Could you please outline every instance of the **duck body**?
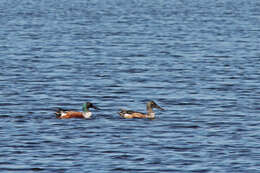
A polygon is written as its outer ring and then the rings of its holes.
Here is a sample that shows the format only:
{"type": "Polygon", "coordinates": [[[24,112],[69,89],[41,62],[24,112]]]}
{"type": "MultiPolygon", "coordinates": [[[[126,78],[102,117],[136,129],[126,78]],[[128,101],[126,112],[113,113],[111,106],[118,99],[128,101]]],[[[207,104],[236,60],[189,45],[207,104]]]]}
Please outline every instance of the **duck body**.
{"type": "Polygon", "coordinates": [[[121,109],[121,111],[119,113],[120,116],[124,118],[129,118],[127,119],[132,118],[147,118],[148,115],[145,114],[140,112],[137,112],[130,110],[121,109]]]}
{"type": "Polygon", "coordinates": [[[157,105],[154,101],[151,101],[147,103],[147,111],[146,115],[145,113],[129,110],[123,109],[122,108],[120,112],[118,112],[121,117],[129,119],[134,118],[145,118],[154,119],[155,117],[155,113],[154,113],[152,108],[158,108],[162,110],[164,110],[164,109],[157,105]]]}
{"type": "Polygon", "coordinates": [[[57,118],[61,119],[76,118],[90,118],[92,114],[91,112],[85,112],[87,113],[81,112],[71,111],[68,111],[64,112],[56,112],[57,118]]]}
{"type": "Polygon", "coordinates": [[[57,118],[61,119],[78,118],[90,118],[92,114],[89,110],[89,108],[100,109],[98,108],[91,103],[89,102],[83,104],[83,112],[79,112],[71,110],[57,109],[59,110],[55,112],[57,113],[55,113],[57,118]]]}

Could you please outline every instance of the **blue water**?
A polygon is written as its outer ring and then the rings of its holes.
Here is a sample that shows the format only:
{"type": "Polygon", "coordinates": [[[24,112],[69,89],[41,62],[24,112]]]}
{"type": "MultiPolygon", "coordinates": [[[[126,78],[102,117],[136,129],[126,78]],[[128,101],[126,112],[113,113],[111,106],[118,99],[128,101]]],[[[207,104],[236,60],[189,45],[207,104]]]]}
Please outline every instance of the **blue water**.
{"type": "Polygon", "coordinates": [[[235,0],[200,0],[196,1],[184,0],[167,1],[137,0],[72,0],[1,0],[0,7],[0,172],[111,172],[156,173],[161,172],[202,173],[231,172],[260,173],[260,39],[260,5],[259,1],[235,0]],[[80,110],[85,101],[91,101],[103,110],[93,110],[93,117],[87,120],[77,119],[60,120],[55,117],[54,110],[59,107],[80,110]],[[145,112],[145,103],[152,99],[166,111],[155,110],[156,120],[133,119],[129,120],[120,118],[117,113],[121,107],[145,112]]]}

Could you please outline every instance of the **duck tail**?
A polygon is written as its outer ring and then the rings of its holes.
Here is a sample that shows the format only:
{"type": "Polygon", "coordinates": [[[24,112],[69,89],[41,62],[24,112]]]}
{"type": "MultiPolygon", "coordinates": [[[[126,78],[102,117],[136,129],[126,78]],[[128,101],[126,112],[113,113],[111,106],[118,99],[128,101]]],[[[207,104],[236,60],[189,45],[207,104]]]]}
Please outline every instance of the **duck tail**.
{"type": "Polygon", "coordinates": [[[59,107],[55,113],[56,117],[56,118],[60,118],[61,115],[64,114],[65,110],[64,110],[60,108],[59,107]]]}
{"type": "Polygon", "coordinates": [[[126,112],[126,110],[122,109],[119,110],[121,111],[117,113],[122,117],[124,117],[124,115],[126,112]]]}

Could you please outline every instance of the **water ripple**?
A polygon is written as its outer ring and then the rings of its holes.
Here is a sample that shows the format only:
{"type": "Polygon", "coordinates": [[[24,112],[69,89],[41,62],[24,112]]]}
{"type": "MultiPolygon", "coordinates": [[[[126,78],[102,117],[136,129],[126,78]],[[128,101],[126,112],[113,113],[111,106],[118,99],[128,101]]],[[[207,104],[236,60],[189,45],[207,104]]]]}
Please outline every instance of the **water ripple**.
{"type": "Polygon", "coordinates": [[[259,110],[260,76],[259,49],[259,3],[240,0],[234,2],[196,1],[192,2],[178,1],[113,1],[90,1],[76,0],[72,2],[64,0],[58,2],[49,0],[39,2],[28,0],[19,2],[15,0],[2,0],[0,7],[0,64],[1,68],[0,75],[0,136],[0,171],[9,172],[154,172],[259,172],[259,110]],[[81,111],[82,103],[90,101],[98,105],[102,110],[93,110],[93,117],[87,120],[77,119],[64,120],[56,119],[54,112],[59,107],[81,111]],[[133,119],[122,119],[117,113],[121,107],[144,112],[148,100],[153,100],[166,110],[155,110],[156,120],[133,119]]]}

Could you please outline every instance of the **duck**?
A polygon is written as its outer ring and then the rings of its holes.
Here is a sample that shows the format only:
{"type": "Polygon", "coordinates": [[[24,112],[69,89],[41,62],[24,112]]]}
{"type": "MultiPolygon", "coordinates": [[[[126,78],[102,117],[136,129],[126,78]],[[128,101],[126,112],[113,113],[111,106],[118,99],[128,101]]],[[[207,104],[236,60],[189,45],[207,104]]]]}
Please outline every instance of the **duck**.
{"type": "Polygon", "coordinates": [[[85,102],[83,105],[83,112],[79,112],[72,110],[66,110],[59,108],[58,109],[55,113],[57,118],[60,119],[79,118],[90,118],[92,114],[93,113],[89,111],[89,108],[93,108],[99,110],[99,108],[95,106],[95,105],[90,102],[85,102]]]}
{"type": "Polygon", "coordinates": [[[146,114],[144,113],[134,111],[130,110],[122,109],[117,113],[122,117],[127,119],[136,118],[145,118],[154,119],[155,117],[155,113],[153,112],[153,108],[157,108],[161,110],[165,110],[162,108],[153,101],[149,101],[146,106],[147,108],[147,112],[146,114]]]}

